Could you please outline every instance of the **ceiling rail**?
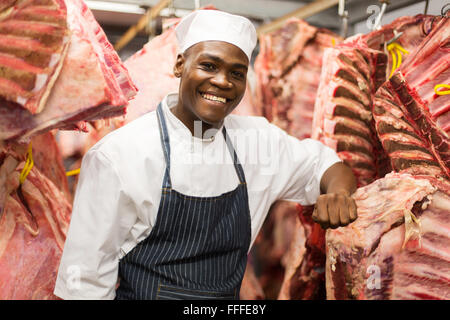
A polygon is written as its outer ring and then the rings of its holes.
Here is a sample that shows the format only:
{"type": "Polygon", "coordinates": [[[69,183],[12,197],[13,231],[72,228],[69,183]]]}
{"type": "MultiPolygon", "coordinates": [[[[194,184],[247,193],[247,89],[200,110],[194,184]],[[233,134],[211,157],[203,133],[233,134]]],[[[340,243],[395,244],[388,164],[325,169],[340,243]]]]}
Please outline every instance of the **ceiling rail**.
{"type": "Polygon", "coordinates": [[[118,40],[114,46],[114,50],[119,51],[129,43],[137,34],[139,32],[147,26],[150,21],[158,16],[162,10],[170,4],[172,0],[160,0],[156,5],[149,9],[147,11],[139,20],[136,24],[130,27],[122,37],[118,40]]]}
{"type": "Polygon", "coordinates": [[[296,17],[296,18],[305,19],[338,4],[339,0],[317,0],[313,2],[305,5],[300,8],[289,13],[279,18],[278,18],[271,22],[260,26],[257,30],[258,35],[265,33],[271,32],[278,29],[283,26],[288,19],[296,17]]]}

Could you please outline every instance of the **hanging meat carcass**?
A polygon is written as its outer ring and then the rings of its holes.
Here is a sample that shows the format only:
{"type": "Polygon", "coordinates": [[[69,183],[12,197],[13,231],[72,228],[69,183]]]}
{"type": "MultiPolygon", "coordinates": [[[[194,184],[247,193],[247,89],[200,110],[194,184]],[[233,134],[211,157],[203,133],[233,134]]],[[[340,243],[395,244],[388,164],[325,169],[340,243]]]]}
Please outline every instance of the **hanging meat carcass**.
{"type": "Polygon", "coordinates": [[[31,138],[33,161],[33,167],[20,187],[19,179],[26,163],[27,145],[15,144],[10,144],[0,152],[0,300],[11,299],[57,299],[53,294],[53,289],[70,219],[71,207],[64,167],[52,132],[31,138]]]}
{"type": "Polygon", "coordinates": [[[450,286],[448,282],[448,275],[450,271],[450,260],[448,256],[448,249],[450,245],[449,231],[450,196],[440,191],[430,183],[430,180],[407,174],[391,173],[369,185],[361,188],[353,195],[358,208],[358,219],[352,224],[343,228],[327,231],[327,298],[332,299],[450,299],[450,286]]]}
{"type": "MultiPolygon", "coordinates": [[[[383,51],[385,42],[393,38],[397,32],[403,32],[396,42],[411,53],[436,25],[436,17],[419,15],[415,17],[403,17],[377,31],[364,36],[359,35],[351,38],[336,46],[325,50],[321,80],[314,113],[313,137],[320,140],[337,151],[340,156],[353,170],[358,179],[358,186],[367,185],[391,170],[389,158],[378,138],[372,112],[372,108],[376,90],[386,80],[393,63],[391,56],[383,51]]],[[[306,251],[301,261],[292,260],[288,266],[287,271],[291,270],[284,282],[280,298],[303,298],[309,294],[305,275],[314,275],[313,270],[320,270],[320,265],[310,266],[311,262],[318,261],[325,257],[324,234],[322,230],[317,230],[314,236],[307,236],[306,251]],[[316,252],[316,259],[308,258],[307,253],[312,254],[316,252]]],[[[305,208],[303,218],[308,218],[311,212],[311,208],[305,208]]]]}
{"type": "Polygon", "coordinates": [[[125,114],[128,101],[136,94],[136,89],[130,79],[128,73],[91,12],[82,0],[24,0],[9,3],[7,7],[3,9],[0,24],[0,65],[3,70],[0,77],[0,140],[9,140],[29,136],[55,128],[83,128],[83,121],[112,117],[125,114]]]}
{"type": "Polygon", "coordinates": [[[259,40],[260,46],[260,52],[255,61],[255,68],[257,80],[256,100],[257,106],[266,118],[299,139],[309,138],[311,134],[314,105],[322,67],[322,56],[325,48],[338,44],[342,40],[339,36],[326,29],[319,29],[310,25],[301,19],[290,19],[282,28],[269,34],[260,36],[259,40]]]}
{"type": "Polygon", "coordinates": [[[3,2],[1,6],[0,37],[0,259],[0,299],[56,299],[52,292],[70,218],[72,200],[61,156],[51,129],[56,128],[72,129],[83,128],[84,122],[124,114],[128,101],[137,92],[127,71],[88,8],[81,0],[24,0],[3,2]]]}
{"type": "Polygon", "coordinates": [[[33,114],[41,112],[55,81],[58,76],[69,46],[70,33],[67,24],[67,9],[64,0],[48,0],[46,1],[12,1],[5,3],[2,7],[2,20],[0,24],[0,63],[2,67],[2,74],[0,82],[0,95],[9,101],[15,102],[27,109],[33,114]]]}
{"type": "Polygon", "coordinates": [[[359,186],[367,185],[377,178],[382,177],[391,170],[389,163],[376,135],[372,113],[373,100],[376,91],[387,78],[392,62],[387,54],[383,50],[383,42],[394,38],[394,30],[404,33],[397,41],[406,50],[412,50],[425,38],[433,20],[432,16],[419,15],[415,17],[403,17],[377,31],[364,35],[358,35],[348,39],[336,47],[327,49],[324,54],[322,74],[314,112],[313,137],[336,150],[343,161],[351,167],[358,181],[359,186]]]}
{"type": "Polygon", "coordinates": [[[403,170],[414,174],[443,175],[450,179],[450,149],[449,145],[450,121],[450,95],[437,95],[434,89],[437,85],[450,83],[450,55],[448,49],[450,41],[450,22],[448,18],[444,18],[439,22],[431,33],[417,48],[405,62],[378,91],[375,97],[374,114],[378,135],[389,156],[393,168],[398,171],[403,170]]]}
{"type": "MultiPolygon", "coordinates": [[[[269,34],[260,36],[260,51],[255,61],[255,68],[257,80],[256,93],[256,103],[261,115],[299,139],[310,138],[314,104],[322,66],[322,56],[325,48],[334,46],[341,41],[340,37],[328,30],[316,28],[299,19],[290,19],[282,28],[269,34]]],[[[323,265],[325,260],[324,241],[324,231],[315,227],[311,218],[312,206],[303,208],[295,203],[284,201],[274,204],[262,229],[261,249],[256,246],[255,250],[260,250],[260,265],[272,266],[262,271],[261,281],[264,287],[264,279],[270,279],[272,287],[279,291],[270,298],[289,299],[319,299],[323,294],[316,289],[324,286],[324,278],[323,265]],[[287,243],[282,253],[278,245],[278,255],[267,256],[267,253],[277,248],[276,243],[287,243]],[[281,235],[282,241],[276,238],[272,226],[284,231],[281,235]],[[293,257],[300,247],[304,252],[301,257],[293,257]],[[302,223],[301,228],[298,221],[299,217],[302,223]]]]}
{"type": "Polygon", "coordinates": [[[449,109],[448,99],[435,94],[435,85],[450,82],[448,45],[450,37],[450,20],[436,17],[431,32],[409,56],[396,72],[376,91],[373,113],[376,125],[376,132],[394,170],[401,173],[392,173],[357,191],[354,196],[358,207],[358,220],[351,225],[340,229],[327,231],[327,297],[338,299],[450,299],[450,286],[446,276],[450,271],[450,260],[447,253],[449,245],[450,184],[448,176],[449,138],[446,129],[450,124],[446,115],[449,109]]]}

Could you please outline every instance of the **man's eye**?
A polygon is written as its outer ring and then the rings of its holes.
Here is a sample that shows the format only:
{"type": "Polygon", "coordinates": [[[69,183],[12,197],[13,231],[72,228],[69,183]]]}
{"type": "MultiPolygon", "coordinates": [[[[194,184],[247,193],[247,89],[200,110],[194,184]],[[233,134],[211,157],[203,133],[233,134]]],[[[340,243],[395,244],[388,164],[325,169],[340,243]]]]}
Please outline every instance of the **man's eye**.
{"type": "Polygon", "coordinates": [[[209,71],[211,71],[215,70],[215,66],[213,64],[209,63],[201,63],[201,66],[205,69],[209,71]]]}
{"type": "Polygon", "coordinates": [[[243,77],[244,79],[244,74],[241,72],[237,71],[233,71],[232,74],[234,77],[242,79],[243,77]]]}

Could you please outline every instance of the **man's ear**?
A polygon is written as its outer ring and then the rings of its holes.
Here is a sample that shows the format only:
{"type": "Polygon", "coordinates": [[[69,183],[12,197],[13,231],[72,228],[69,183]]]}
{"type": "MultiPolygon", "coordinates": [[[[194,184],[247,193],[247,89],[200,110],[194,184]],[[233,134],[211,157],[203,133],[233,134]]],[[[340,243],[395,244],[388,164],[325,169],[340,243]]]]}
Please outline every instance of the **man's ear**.
{"type": "Polygon", "coordinates": [[[180,78],[182,74],[184,68],[185,60],[185,56],[182,54],[178,54],[177,57],[173,70],[175,77],[180,78]]]}

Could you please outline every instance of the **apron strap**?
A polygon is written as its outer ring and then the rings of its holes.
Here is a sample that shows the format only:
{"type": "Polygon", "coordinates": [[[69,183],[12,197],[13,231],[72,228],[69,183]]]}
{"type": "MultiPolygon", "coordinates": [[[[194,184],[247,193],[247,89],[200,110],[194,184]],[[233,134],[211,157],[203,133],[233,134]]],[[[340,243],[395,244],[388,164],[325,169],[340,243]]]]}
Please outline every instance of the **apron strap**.
{"type": "MultiPolygon", "coordinates": [[[[170,169],[170,147],[169,136],[166,123],[164,114],[162,109],[162,105],[160,102],[157,108],[157,115],[161,142],[166,163],[166,169],[163,182],[163,188],[171,188],[170,169]]],[[[234,148],[224,126],[222,132],[226,143],[234,164],[237,175],[241,184],[245,184],[246,182],[244,172],[236,153],[234,148]]]]}
{"type": "Polygon", "coordinates": [[[172,187],[171,183],[170,174],[170,145],[168,132],[166,123],[162,108],[162,104],[160,102],[157,108],[157,114],[161,143],[166,163],[166,168],[164,176],[162,188],[166,188],[170,189],[172,187]]]}
{"type": "Polygon", "coordinates": [[[222,132],[229,151],[233,161],[237,175],[241,184],[245,184],[246,182],[245,178],[244,171],[237,156],[237,154],[227,133],[224,125],[222,132]]]}

